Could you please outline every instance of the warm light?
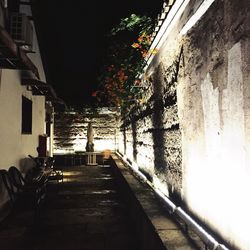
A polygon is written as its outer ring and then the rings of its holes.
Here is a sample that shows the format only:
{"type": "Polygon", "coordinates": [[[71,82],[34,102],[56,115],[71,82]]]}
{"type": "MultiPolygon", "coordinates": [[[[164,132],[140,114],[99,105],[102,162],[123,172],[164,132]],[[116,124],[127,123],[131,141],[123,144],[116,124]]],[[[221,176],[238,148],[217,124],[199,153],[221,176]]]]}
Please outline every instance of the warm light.
{"type": "MultiPolygon", "coordinates": [[[[211,244],[217,249],[217,247],[221,247],[218,249],[229,250],[224,245],[220,244],[202,227],[187,214],[181,207],[177,207],[162,191],[162,187],[165,191],[166,190],[166,186],[162,185],[163,183],[158,179],[160,178],[155,177],[153,183],[149,182],[144,174],[139,171],[138,165],[134,162],[132,162],[132,164],[128,162],[125,156],[120,155],[125,163],[132,169],[137,176],[138,176],[152,188],[161,199],[163,201],[164,201],[168,208],[170,213],[178,215],[183,221],[191,229],[205,242],[211,244]]],[[[168,194],[168,191],[164,192],[168,194]]]]}
{"type": "Polygon", "coordinates": [[[77,176],[82,174],[82,172],[80,171],[64,171],[63,174],[63,181],[61,182],[74,182],[78,181],[77,176]]]}
{"type": "Polygon", "coordinates": [[[145,175],[140,172],[137,164],[138,163],[132,162],[132,164],[128,162],[127,158],[124,156],[123,158],[120,154],[120,157],[122,157],[124,163],[130,167],[134,172],[136,174],[144,181],[148,183],[149,183],[148,180],[145,175]]]}
{"type": "Polygon", "coordinates": [[[65,177],[73,176],[80,175],[83,173],[80,171],[64,171],[63,174],[64,178],[65,177]]]}
{"type": "Polygon", "coordinates": [[[169,197],[168,185],[167,185],[166,181],[164,181],[157,176],[155,174],[153,177],[153,185],[155,189],[161,191],[161,194],[162,192],[165,196],[169,197]]]}
{"type": "MultiPolygon", "coordinates": [[[[84,138],[77,137],[73,142],[72,150],[71,148],[68,149],[54,148],[53,152],[55,153],[53,154],[73,154],[80,151],[81,152],[87,150],[85,149],[87,141],[87,140],[88,139],[84,138]]],[[[94,148],[96,152],[99,152],[104,150],[108,148],[111,150],[115,150],[115,143],[116,145],[115,139],[101,139],[95,140],[94,138],[94,148]]]]}
{"type": "Polygon", "coordinates": [[[201,84],[202,106],[204,118],[204,133],[198,133],[188,140],[184,140],[183,152],[185,161],[183,183],[184,196],[191,210],[213,229],[227,239],[233,246],[237,246],[241,249],[250,249],[250,229],[249,225],[250,219],[250,200],[246,197],[249,197],[250,183],[249,163],[247,163],[247,158],[245,136],[245,123],[244,100],[243,87],[244,83],[242,73],[241,44],[237,43],[228,51],[228,64],[227,87],[219,91],[218,87],[214,87],[209,72],[201,84]]]}
{"type": "Polygon", "coordinates": [[[73,142],[73,148],[74,152],[81,151],[85,151],[86,144],[87,142],[87,138],[79,137],[81,136],[77,135],[73,142]]]}

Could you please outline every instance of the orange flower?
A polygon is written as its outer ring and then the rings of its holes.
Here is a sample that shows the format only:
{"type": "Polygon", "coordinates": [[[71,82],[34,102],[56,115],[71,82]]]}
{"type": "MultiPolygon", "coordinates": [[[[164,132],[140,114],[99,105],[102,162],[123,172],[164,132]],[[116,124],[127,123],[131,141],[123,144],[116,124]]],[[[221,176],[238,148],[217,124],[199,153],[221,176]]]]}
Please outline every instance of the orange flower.
{"type": "Polygon", "coordinates": [[[143,37],[141,36],[137,39],[138,41],[139,42],[141,43],[143,41],[143,37]]]}
{"type": "Polygon", "coordinates": [[[138,43],[133,43],[131,46],[134,48],[138,48],[142,46],[138,43]]]}
{"type": "Polygon", "coordinates": [[[141,81],[140,79],[136,79],[135,81],[135,85],[138,85],[136,86],[140,85],[141,81]]]}
{"type": "Polygon", "coordinates": [[[151,36],[149,34],[147,37],[147,43],[150,43],[151,41],[151,36]]]}
{"type": "Polygon", "coordinates": [[[144,50],[140,53],[142,53],[142,57],[144,58],[147,57],[148,54],[146,50],[144,50]]]}

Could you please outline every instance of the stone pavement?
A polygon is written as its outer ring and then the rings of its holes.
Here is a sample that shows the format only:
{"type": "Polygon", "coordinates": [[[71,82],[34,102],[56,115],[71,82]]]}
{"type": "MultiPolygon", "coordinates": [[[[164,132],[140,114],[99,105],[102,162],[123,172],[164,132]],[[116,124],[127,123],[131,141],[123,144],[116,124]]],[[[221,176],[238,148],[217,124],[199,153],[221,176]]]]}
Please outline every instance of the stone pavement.
{"type": "Polygon", "coordinates": [[[49,186],[48,191],[48,196],[37,222],[34,222],[34,215],[33,211],[23,211],[9,218],[0,225],[0,249],[3,250],[108,250],[139,250],[137,238],[133,230],[133,226],[128,216],[127,210],[125,205],[118,193],[116,183],[110,167],[106,165],[104,166],[81,166],[64,168],[64,182],[62,183],[49,186]]]}

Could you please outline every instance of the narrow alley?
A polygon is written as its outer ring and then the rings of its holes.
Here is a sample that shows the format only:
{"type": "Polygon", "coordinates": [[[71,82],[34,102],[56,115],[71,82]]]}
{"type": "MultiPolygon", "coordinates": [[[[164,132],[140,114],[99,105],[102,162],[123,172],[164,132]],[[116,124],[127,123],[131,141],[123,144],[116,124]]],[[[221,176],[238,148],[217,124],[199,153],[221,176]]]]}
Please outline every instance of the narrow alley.
{"type": "Polygon", "coordinates": [[[19,212],[15,215],[8,218],[6,222],[1,224],[0,233],[0,240],[1,244],[0,249],[9,250],[70,250],[129,250],[140,250],[139,246],[127,213],[126,207],[118,193],[116,183],[109,165],[99,166],[72,166],[64,168],[64,178],[63,183],[49,185],[48,190],[48,196],[44,205],[40,212],[38,221],[34,222],[34,211],[19,212]]]}
{"type": "Polygon", "coordinates": [[[102,1],[0,0],[0,222],[0,250],[250,250],[250,112],[250,0],[150,0],[102,1]]]}

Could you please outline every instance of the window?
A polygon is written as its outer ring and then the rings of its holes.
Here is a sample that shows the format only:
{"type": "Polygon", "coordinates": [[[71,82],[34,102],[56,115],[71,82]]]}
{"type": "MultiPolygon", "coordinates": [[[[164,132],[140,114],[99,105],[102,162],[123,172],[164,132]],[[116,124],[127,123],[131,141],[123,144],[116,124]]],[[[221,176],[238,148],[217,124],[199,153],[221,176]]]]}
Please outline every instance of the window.
{"type": "Polygon", "coordinates": [[[27,98],[26,97],[22,96],[22,134],[32,134],[32,101],[27,98]]]}
{"type": "Polygon", "coordinates": [[[12,12],[19,12],[19,0],[8,0],[8,9],[12,12]]]}
{"type": "Polygon", "coordinates": [[[46,114],[46,133],[48,137],[50,137],[50,133],[51,123],[51,115],[47,113],[46,114]]]}

